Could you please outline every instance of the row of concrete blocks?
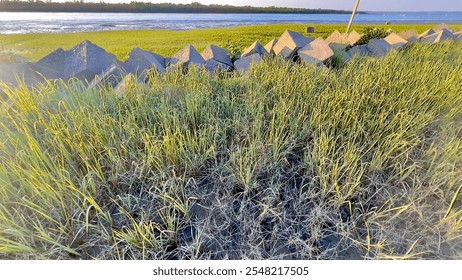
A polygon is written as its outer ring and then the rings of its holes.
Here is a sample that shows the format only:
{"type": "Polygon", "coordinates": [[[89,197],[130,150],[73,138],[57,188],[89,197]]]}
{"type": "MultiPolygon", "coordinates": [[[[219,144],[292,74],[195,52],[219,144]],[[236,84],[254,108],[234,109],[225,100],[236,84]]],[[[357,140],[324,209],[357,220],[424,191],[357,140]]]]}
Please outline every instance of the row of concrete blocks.
{"type": "Polygon", "coordinates": [[[419,34],[414,30],[398,33],[391,32],[388,36],[383,39],[378,39],[370,40],[367,45],[357,45],[347,51],[343,52],[346,48],[344,43],[337,39],[340,33],[334,33],[328,38],[326,40],[331,48],[339,50],[346,62],[356,55],[365,56],[372,56],[380,58],[384,56],[393,49],[399,49],[411,43],[422,42],[420,43],[435,44],[449,40],[462,41],[462,30],[455,32],[443,27],[441,30],[437,31],[430,29],[421,34],[419,34]]]}
{"type": "Polygon", "coordinates": [[[92,85],[107,84],[115,85],[122,83],[113,77],[121,77],[124,73],[139,74],[154,68],[159,72],[169,71],[174,68],[180,66],[185,69],[190,65],[202,66],[210,73],[221,71],[237,71],[243,73],[249,70],[252,66],[263,62],[264,58],[270,56],[277,56],[287,60],[296,60],[304,63],[324,66],[332,60],[336,52],[341,56],[345,62],[349,62],[354,56],[370,56],[379,58],[383,57],[393,49],[399,49],[410,43],[416,42],[435,43],[442,42],[450,39],[457,40],[462,40],[462,31],[452,32],[449,26],[441,25],[436,30],[430,29],[420,35],[414,30],[397,34],[392,32],[385,38],[372,40],[367,44],[354,46],[363,37],[355,31],[348,34],[336,31],[326,39],[310,37],[306,37],[302,34],[289,30],[285,31],[279,39],[273,39],[264,46],[259,42],[254,42],[251,46],[244,50],[240,58],[233,63],[226,50],[217,46],[209,45],[201,54],[190,44],[171,58],[164,59],[158,55],[135,48],[130,54],[128,60],[121,64],[113,64],[111,68],[92,82],[92,85]]]}
{"type": "Polygon", "coordinates": [[[66,81],[73,78],[88,82],[93,86],[100,85],[116,87],[129,75],[143,80],[148,71],[155,70],[159,72],[171,71],[176,68],[186,69],[191,65],[203,67],[210,73],[221,71],[231,71],[246,72],[254,65],[262,62],[266,56],[277,56],[287,60],[297,60],[301,62],[323,66],[334,58],[334,51],[343,57],[344,61],[348,62],[356,55],[363,56],[384,57],[390,50],[400,48],[412,42],[436,43],[451,39],[456,40],[462,40],[462,31],[453,32],[448,26],[442,25],[435,30],[431,29],[419,35],[414,29],[400,34],[390,33],[386,38],[373,40],[365,45],[356,45],[362,36],[354,31],[348,34],[336,31],[326,39],[310,37],[306,37],[302,34],[289,30],[285,31],[279,39],[273,39],[264,46],[259,42],[254,43],[244,51],[239,59],[233,62],[226,50],[214,45],[208,45],[201,54],[190,44],[169,59],[157,54],[137,48],[130,52],[128,60],[121,62],[117,58],[100,47],[88,41],[84,41],[70,50],[57,49],[36,63],[22,63],[10,66],[9,74],[17,67],[17,74],[23,77],[27,84],[32,84],[45,79],[60,79],[66,81]]]}
{"type": "MultiPolygon", "coordinates": [[[[299,33],[291,31],[286,31],[279,39],[275,39],[271,41],[263,47],[259,42],[256,42],[243,53],[241,60],[248,61],[248,56],[257,55],[254,59],[259,62],[262,57],[269,54],[282,57],[286,59],[294,59],[306,63],[313,63],[321,66],[330,61],[334,56],[335,52],[339,54],[346,62],[350,61],[355,55],[365,56],[382,57],[393,49],[398,49],[410,43],[417,42],[432,43],[437,43],[452,39],[462,41],[462,30],[455,32],[446,24],[442,24],[434,29],[430,29],[419,35],[415,30],[411,30],[397,34],[390,31],[388,36],[383,39],[370,40],[366,45],[356,45],[363,38],[360,34],[354,31],[350,33],[342,33],[335,31],[326,39],[310,37],[306,37],[299,33]]],[[[235,63],[240,66],[239,60],[235,63]]],[[[243,64],[248,66],[248,63],[243,64]]]]}

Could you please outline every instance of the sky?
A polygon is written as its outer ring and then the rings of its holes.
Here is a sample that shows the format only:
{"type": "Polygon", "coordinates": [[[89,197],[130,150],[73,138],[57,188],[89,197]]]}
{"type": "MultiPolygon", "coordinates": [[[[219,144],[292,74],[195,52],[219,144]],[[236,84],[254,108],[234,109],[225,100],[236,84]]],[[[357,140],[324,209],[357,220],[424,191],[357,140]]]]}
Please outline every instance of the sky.
{"type": "MultiPolygon", "coordinates": [[[[158,3],[184,3],[199,2],[203,4],[227,4],[239,6],[246,5],[257,6],[261,7],[268,6],[288,7],[309,8],[320,8],[346,10],[352,10],[357,0],[270,0],[187,0],[163,0],[159,1],[151,0],[136,0],[139,1],[158,3]]],[[[365,11],[462,11],[462,0],[362,0],[359,9],[365,11]]],[[[130,2],[130,0],[106,0],[104,1],[113,3],[120,2],[130,2]]]]}

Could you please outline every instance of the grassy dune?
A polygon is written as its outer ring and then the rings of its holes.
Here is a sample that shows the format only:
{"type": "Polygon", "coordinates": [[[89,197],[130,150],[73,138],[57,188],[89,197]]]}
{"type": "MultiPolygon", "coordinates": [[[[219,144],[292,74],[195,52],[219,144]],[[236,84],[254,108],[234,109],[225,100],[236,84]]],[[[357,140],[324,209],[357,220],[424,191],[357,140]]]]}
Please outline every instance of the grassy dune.
{"type": "MultiPolygon", "coordinates": [[[[196,68],[187,74],[173,73],[151,77],[149,85],[131,85],[120,99],[110,90],[89,90],[79,85],[50,84],[39,88],[4,89],[10,100],[0,104],[0,258],[43,259],[100,258],[105,259],[188,259],[261,258],[332,259],[343,258],[376,259],[460,259],[462,255],[462,204],[459,196],[462,186],[462,43],[447,42],[436,45],[417,44],[399,52],[394,51],[383,59],[355,59],[343,68],[329,70],[303,65],[291,65],[276,59],[269,60],[244,76],[213,77],[196,68]]],[[[103,46],[114,52],[118,46],[106,42],[103,46]]],[[[70,38],[61,40],[71,45],[82,38],[70,38]]],[[[275,36],[279,31],[260,36],[275,36]]]]}
{"type": "MultiPolygon", "coordinates": [[[[158,53],[165,56],[171,56],[188,44],[193,44],[200,52],[209,44],[215,44],[222,47],[226,47],[231,43],[242,50],[250,45],[256,40],[266,43],[274,38],[278,38],[287,28],[299,32],[304,33],[307,25],[295,24],[285,24],[283,25],[272,25],[250,26],[215,29],[200,29],[185,31],[153,30],[115,31],[84,33],[56,34],[0,35],[0,53],[14,52],[33,60],[37,60],[45,56],[59,47],[69,49],[82,41],[87,39],[113,53],[123,60],[127,58],[130,50],[137,47],[158,53]]],[[[396,32],[401,32],[414,28],[420,33],[430,28],[434,28],[435,24],[423,25],[414,25],[403,24],[399,25],[376,25],[372,26],[387,30],[391,28],[396,32]]],[[[316,33],[309,36],[326,37],[335,30],[345,31],[345,25],[327,25],[315,25],[316,33]]],[[[368,25],[355,25],[355,30],[361,33],[368,25]]],[[[462,29],[462,24],[452,25],[456,29],[462,29]]]]}

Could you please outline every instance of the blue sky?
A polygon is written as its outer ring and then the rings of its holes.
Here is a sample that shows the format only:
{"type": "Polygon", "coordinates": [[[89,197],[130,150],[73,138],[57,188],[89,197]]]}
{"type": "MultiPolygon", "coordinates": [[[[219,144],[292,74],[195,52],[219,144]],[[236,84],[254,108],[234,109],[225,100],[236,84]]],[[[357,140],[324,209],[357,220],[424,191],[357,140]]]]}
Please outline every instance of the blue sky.
{"type": "MultiPolygon", "coordinates": [[[[136,0],[139,1],[163,3],[167,2],[174,3],[184,3],[199,2],[205,4],[226,4],[237,5],[266,6],[280,6],[291,7],[314,8],[343,9],[351,10],[357,0],[283,0],[285,1],[277,0],[207,0],[163,0],[159,1],[151,0],[136,0]]],[[[362,0],[360,6],[360,10],[369,11],[462,11],[462,0],[362,0]]],[[[130,2],[130,0],[105,0],[105,2],[130,2]]]]}

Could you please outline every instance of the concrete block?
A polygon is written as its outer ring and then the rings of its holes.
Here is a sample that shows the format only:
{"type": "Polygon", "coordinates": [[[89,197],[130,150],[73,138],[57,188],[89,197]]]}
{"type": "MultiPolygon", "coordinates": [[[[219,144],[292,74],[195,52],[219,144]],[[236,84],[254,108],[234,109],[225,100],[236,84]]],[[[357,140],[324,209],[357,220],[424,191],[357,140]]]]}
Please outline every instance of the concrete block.
{"type": "Polygon", "coordinates": [[[371,39],[367,45],[367,48],[371,56],[378,57],[376,58],[381,58],[387,55],[393,48],[388,42],[382,39],[373,39],[372,41],[371,39]]]}
{"type": "Polygon", "coordinates": [[[65,79],[65,58],[66,52],[61,48],[59,48],[54,51],[43,58],[34,64],[33,67],[38,72],[45,76],[48,79],[65,79]]]}
{"type": "Polygon", "coordinates": [[[315,33],[315,27],[309,26],[308,28],[307,26],[306,32],[309,33],[315,33]]]}
{"type": "Polygon", "coordinates": [[[218,61],[211,59],[207,61],[206,62],[205,67],[206,71],[210,73],[211,74],[219,72],[230,72],[234,70],[234,67],[227,64],[222,63],[218,61]]]}
{"type": "Polygon", "coordinates": [[[161,56],[152,52],[146,51],[139,48],[134,48],[129,54],[129,58],[122,64],[122,68],[124,68],[127,73],[137,74],[140,75],[144,72],[150,69],[154,68],[160,72],[165,72],[165,59],[161,56]]]}
{"type": "Polygon", "coordinates": [[[114,55],[107,52],[103,49],[87,40],[79,44],[69,51],[65,52],[65,58],[64,77],[67,79],[74,77],[84,81],[90,82],[95,76],[101,74],[113,64],[116,63],[120,63],[114,55]]]}
{"type": "Polygon", "coordinates": [[[413,30],[410,30],[396,34],[399,36],[410,43],[412,42],[416,42],[418,41],[420,36],[419,35],[415,29],[411,29],[413,30]]]}
{"type": "Polygon", "coordinates": [[[173,56],[170,60],[170,65],[174,65],[181,64],[181,66],[186,67],[187,67],[192,64],[197,65],[205,65],[205,61],[201,54],[191,45],[187,45],[187,46],[173,56]]]}
{"type": "Polygon", "coordinates": [[[349,44],[353,46],[354,45],[362,38],[362,35],[361,35],[355,31],[353,31],[348,34],[347,35],[347,40],[349,44]]]}
{"type": "Polygon", "coordinates": [[[115,88],[124,78],[127,74],[127,72],[124,68],[117,64],[114,64],[106,70],[103,74],[99,75],[97,75],[89,85],[90,88],[98,87],[103,88],[115,88]]]}
{"type": "Polygon", "coordinates": [[[278,42],[274,45],[273,50],[275,54],[284,58],[285,59],[291,59],[296,53],[300,49],[314,40],[314,38],[306,37],[299,33],[290,30],[286,30],[278,40],[278,42]]]}
{"type": "Polygon", "coordinates": [[[313,41],[304,47],[298,50],[298,55],[303,62],[312,63],[318,63],[318,61],[322,62],[326,62],[334,56],[334,52],[325,41],[321,38],[317,38],[317,39],[313,41]]]}
{"type": "Polygon", "coordinates": [[[383,39],[388,43],[394,48],[398,49],[403,47],[404,46],[408,43],[408,41],[402,38],[402,37],[395,33],[391,33],[391,34],[387,36],[387,37],[383,39]]]}
{"type": "Polygon", "coordinates": [[[442,31],[435,33],[432,34],[421,38],[420,41],[426,43],[431,44],[443,42],[449,40],[455,40],[457,37],[448,30],[447,29],[443,29],[442,31]]]}
{"type": "Polygon", "coordinates": [[[419,39],[423,38],[436,33],[433,29],[429,29],[423,32],[423,33],[419,35],[419,39]]]}
{"type": "Polygon", "coordinates": [[[10,63],[8,64],[0,64],[0,82],[4,83],[9,86],[15,87],[23,83],[27,86],[32,86],[37,85],[46,81],[32,68],[33,64],[31,63],[10,63]]]}
{"type": "Polygon", "coordinates": [[[260,42],[256,41],[251,46],[244,50],[243,54],[242,52],[242,57],[248,56],[257,53],[261,55],[261,56],[265,56],[269,54],[265,48],[260,42]]]}
{"type": "Polygon", "coordinates": [[[434,31],[437,33],[444,30],[445,29],[452,33],[454,30],[453,31],[452,27],[445,23],[441,23],[441,24],[434,28],[434,31]]]}
{"type": "Polygon", "coordinates": [[[274,46],[277,44],[278,40],[279,39],[273,39],[264,46],[265,50],[270,54],[274,55],[274,46]]]}
{"type": "Polygon", "coordinates": [[[351,58],[356,57],[354,56],[359,56],[363,57],[368,56],[370,55],[369,48],[368,50],[367,45],[359,45],[350,49],[347,53],[351,58]]]}
{"type": "Polygon", "coordinates": [[[234,62],[234,66],[235,70],[241,73],[243,73],[249,71],[253,65],[256,65],[262,62],[263,60],[262,56],[260,54],[256,53],[254,54],[246,57],[242,57],[238,60],[234,62]]]}
{"type": "Polygon", "coordinates": [[[214,45],[208,45],[204,51],[202,52],[202,56],[206,62],[210,60],[213,60],[218,62],[232,67],[233,63],[230,57],[227,50],[214,45]]]}

